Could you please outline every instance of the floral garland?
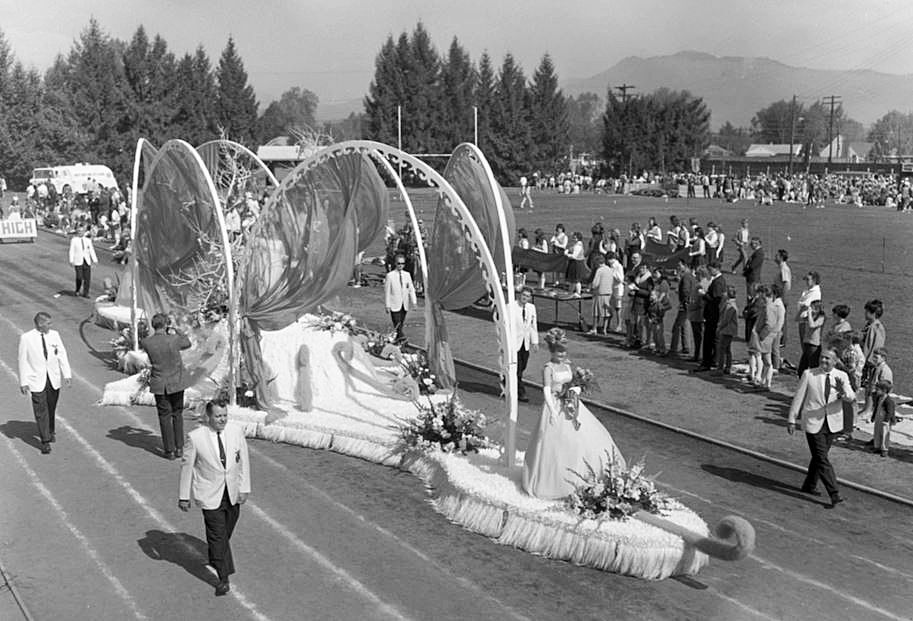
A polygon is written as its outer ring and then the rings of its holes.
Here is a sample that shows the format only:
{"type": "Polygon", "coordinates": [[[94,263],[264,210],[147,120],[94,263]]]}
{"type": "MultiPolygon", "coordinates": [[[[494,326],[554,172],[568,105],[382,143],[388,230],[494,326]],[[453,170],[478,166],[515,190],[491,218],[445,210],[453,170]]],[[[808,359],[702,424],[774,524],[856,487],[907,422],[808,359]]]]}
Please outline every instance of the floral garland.
{"type": "Polygon", "coordinates": [[[639,511],[657,514],[679,507],[679,503],[656,489],[654,478],[644,475],[645,463],[644,458],[626,469],[615,462],[607,451],[605,464],[600,472],[596,472],[587,464],[588,472],[584,475],[576,474],[583,481],[564,501],[567,507],[584,518],[625,520],[639,511]]]}
{"type": "Polygon", "coordinates": [[[447,453],[458,451],[463,454],[480,451],[478,449],[490,447],[491,443],[484,433],[487,422],[485,415],[480,412],[466,408],[459,400],[454,390],[453,396],[445,402],[435,404],[429,398],[427,406],[418,404],[419,415],[399,428],[401,443],[407,447],[425,450],[440,450],[447,453]]]}
{"type": "Polygon", "coordinates": [[[336,332],[346,332],[353,335],[356,331],[356,319],[351,315],[332,310],[330,313],[317,315],[311,320],[309,325],[315,329],[336,332]]]}

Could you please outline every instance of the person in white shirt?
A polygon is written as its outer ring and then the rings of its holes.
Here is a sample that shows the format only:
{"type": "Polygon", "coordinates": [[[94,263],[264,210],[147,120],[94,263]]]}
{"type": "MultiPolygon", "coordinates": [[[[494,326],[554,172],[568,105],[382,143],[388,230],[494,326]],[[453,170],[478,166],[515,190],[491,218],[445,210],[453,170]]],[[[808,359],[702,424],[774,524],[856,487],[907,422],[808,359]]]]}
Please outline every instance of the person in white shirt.
{"type": "Polygon", "coordinates": [[[533,202],[531,196],[531,189],[526,176],[520,176],[520,187],[521,201],[518,209],[523,209],[524,205],[528,205],[529,209],[533,211],[533,202]]]}
{"type": "Polygon", "coordinates": [[[523,380],[523,375],[527,367],[530,352],[538,351],[539,343],[536,308],[532,301],[533,297],[531,289],[524,287],[519,291],[518,296],[511,310],[514,333],[514,346],[517,351],[517,376],[518,400],[524,402],[528,401],[526,390],[523,380]]]}
{"type": "Polygon", "coordinates": [[[50,314],[40,311],[34,318],[35,329],[21,334],[18,349],[18,370],[20,390],[22,394],[30,396],[41,442],[41,452],[48,455],[51,451],[50,443],[56,442],[55,425],[55,415],[61,384],[70,385],[72,375],[66,350],[58,332],[50,329],[52,322],[50,314]]]}
{"type": "Polygon", "coordinates": [[[69,251],[69,262],[74,267],[76,285],[74,295],[88,298],[91,281],[91,266],[97,264],[98,260],[90,233],[84,225],[79,225],[75,236],[71,239],[69,251]]]}
{"type": "Polygon", "coordinates": [[[604,255],[600,254],[594,257],[594,274],[591,285],[591,289],[593,296],[593,327],[588,334],[593,335],[599,335],[600,325],[604,335],[608,335],[610,325],[613,312],[612,300],[614,281],[612,268],[606,264],[604,255]]]}
{"type": "Polygon", "coordinates": [[[386,311],[390,314],[396,333],[397,342],[405,340],[403,329],[406,315],[409,310],[417,305],[416,293],[410,273],[405,270],[405,255],[397,254],[394,259],[394,269],[387,273],[385,280],[385,303],[386,311]]]}

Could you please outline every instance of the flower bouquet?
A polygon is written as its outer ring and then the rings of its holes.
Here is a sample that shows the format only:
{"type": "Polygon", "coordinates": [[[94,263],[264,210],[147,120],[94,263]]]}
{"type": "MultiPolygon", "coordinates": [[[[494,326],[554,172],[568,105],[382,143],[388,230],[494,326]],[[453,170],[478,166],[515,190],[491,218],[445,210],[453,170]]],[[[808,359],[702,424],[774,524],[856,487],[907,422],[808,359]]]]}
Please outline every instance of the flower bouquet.
{"type": "Polygon", "coordinates": [[[403,354],[400,360],[400,364],[403,368],[417,383],[421,394],[426,395],[434,394],[438,388],[436,384],[436,375],[431,372],[427,359],[424,354],[420,352],[409,354],[403,354]]]}
{"type": "Polygon", "coordinates": [[[566,383],[558,394],[558,398],[560,399],[565,410],[570,417],[574,425],[575,429],[579,429],[580,425],[577,416],[579,409],[579,400],[580,396],[589,396],[599,390],[599,385],[592,371],[582,367],[572,367],[572,379],[566,383]]]}
{"type": "Polygon", "coordinates": [[[645,463],[643,458],[629,468],[624,468],[612,459],[607,451],[605,465],[598,473],[587,463],[588,472],[584,475],[576,474],[582,481],[566,499],[565,503],[568,508],[580,516],[590,519],[604,519],[625,520],[639,511],[661,515],[665,511],[678,507],[679,503],[656,489],[654,478],[644,475],[645,463]]]}
{"type": "Polygon", "coordinates": [[[310,325],[316,329],[325,330],[333,332],[340,332],[344,331],[353,334],[356,329],[356,319],[350,315],[336,311],[332,311],[331,313],[318,315],[311,321],[310,325]]]}
{"type": "Polygon", "coordinates": [[[455,391],[450,399],[445,402],[436,404],[429,399],[427,406],[418,403],[419,415],[399,428],[401,441],[407,447],[453,452],[458,451],[463,454],[470,452],[478,452],[480,448],[486,448],[491,444],[483,432],[488,421],[482,412],[468,409],[460,402],[455,391]]]}
{"type": "Polygon", "coordinates": [[[399,359],[401,356],[401,351],[396,344],[396,331],[385,334],[373,331],[365,331],[364,337],[361,340],[362,345],[366,352],[376,357],[388,360],[399,359]]]}

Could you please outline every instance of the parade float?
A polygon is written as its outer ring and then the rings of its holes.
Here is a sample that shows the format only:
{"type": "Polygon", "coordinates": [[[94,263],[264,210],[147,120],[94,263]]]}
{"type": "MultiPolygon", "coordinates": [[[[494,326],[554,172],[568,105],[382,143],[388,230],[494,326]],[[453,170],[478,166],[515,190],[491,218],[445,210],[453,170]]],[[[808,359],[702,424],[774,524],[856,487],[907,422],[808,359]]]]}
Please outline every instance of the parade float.
{"type": "MultiPolygon", "coordinates": [[[[512,212],[482,153],[471,143],[458,146],[442,174],[400,150],[376,142],[353,141],[327,146],[302,162],[270,191],[255,221],[233,240],[226,231],[225,216],[237,191],[213,180],[214,165],[186,143],[172,140],[157,151],[143,141],[138,145],[130,306],[132,335],[139,334],[139,310],[170,313],[196,343],[184,360],[193,380],[190,396],[201,401],[222,392],[231,398],[230,416],[251,437],[334,451],[413,472],[428,486],[436,509],[450,520],[500,543],[571,562],[647,579],[696,574],[711,558],[743,559],[755,546],[752,525],[739,517],[724,517],[713,533],[698,515],[662,492],[640,463],[623,469],[613,464],[582,474],[574,495],[556,502],[536,499],[523,491],[515,441],[517,413],[516,360],[508,311],[515,292],[504,284],[511,273],[512,212]],[[416,222],[415,212],[397,172],[403,168],[435,190],[438,198],[427,257],[421,249],[420,266],[426,281],[426,356],[399,349],[383,335],[363,330],[354,317],[320,314],[318,309],[347,283],[357,255],[375,241],[387,219],[391,184],[403,198],[409,219],[416,222]],[[491,299],[504,412],[474,412],[459,399],[444,311],[465,308],[486,294],[491,299]],[[486,424],[500,418],[501,437],[497,443],[486,437],[486,424]]],[[[151,403],[141,372],[106,386],[103,404],[151,403]]]]}

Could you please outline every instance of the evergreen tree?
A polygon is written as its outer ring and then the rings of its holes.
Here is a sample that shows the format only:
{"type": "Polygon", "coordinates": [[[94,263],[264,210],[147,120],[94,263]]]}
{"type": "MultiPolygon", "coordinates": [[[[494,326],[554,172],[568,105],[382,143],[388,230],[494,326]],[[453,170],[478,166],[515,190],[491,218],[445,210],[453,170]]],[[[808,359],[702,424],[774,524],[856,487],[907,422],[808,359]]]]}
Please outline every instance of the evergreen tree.
{"type": "Polygon", "coordinates": [[[439,86],[440,82],[441,61],[423,24],[419,22],[413,32],[408,47],[408,52],[402,55],[400,60],[405,68],[404,77],[406,98],[403,105],[403,135],[404,149],[409,152],[418,153],[439,152],[444,146],[438,136],[439,129],[441,125],[441,102],[439,86]]]}
{"type": "Polygon", "coordinates": [[[468,54],[454,37],[449,49],[447,59],[443,64],[441,72],[442,91],[439,133],[440,140],[445,152],[451,150],[461,143],[473,141],[473,112],[474,90],[476,79],[476,73],[468,54]]]}
{"type": "Polygon", "coordinates": [[[229,138],[243,144],[253,142],[256,132],[258,106],[253,88],[248,84],[248,76],[244,68],[243,62],[238,54],[232,37],[230,36],[221,56],[216,74],[217,86],[216,110],[218,122],[229,138]]]}
{"type": "Polygon", "coordinates": [[[479,62],[474,95],[474,100],[478,116],[477,130],[478,134],[478,147],[487,155],[493,146],[492,122],[495,112],[496,90],[495,83],[496,75],[490,57],[487,52],[483,52],[479,62]]]}
{"type": "Polygon", "coordinates": [[[529,101],[525,77],[521,68],[515,62],[512,54],[507,53],[501,67],[495,89],[495,98],[494,113],[491,120],[491,134],[492,148],[486,154],[497,178],[503,183],[517,184],[520,176],[530,173],[530,147],[531,143],[529,101]]]}
{"type": "Polygon", "coordinates": [[[601,121],[601,115],[604,107],[598,95],[587,91],[575,97],[568,97],[566,102],[568,113],[569,137],[570,143],[575,153],[598,153],[601,149],[601,138],[602,134],[601,121]]]}
{"type": "Polygon", "coordinates": [[[128,134],[134,143],[140,138],[145,138],[159,146],[172,137],[182,137],[173,134],[171,123],[176,113],[177,97],[176,64],[174,55],[168,51],[166,41],[157,34],[151,45],[144,28],[140,25],[123,54],[124,71],[131,95],[128,114],[129,120],[128,134]]]}
{"type": "Polygon", "coordinates": [[[216,110],[217,94],[215,78],[211,69],[211,63],[204,49],[200,45],[193,56],[186,54],[177,64],[175,84],[176,100],[174,105],[175,115],[171,124],[172,135],[183,139],[195,146],[219,137],[219,129],[216,110]]]}
{"type": "Polygon", "coordinates": [[[397,46],[391,34],[386,40],[375,60],[375,75],[369,86],[369,94],[364,98],[366,136],[370,139],[387,144],[396,144],[397,136],[397,106],[401,104],[404,91],[403,82],[403,68],[400,64],[397,46]]]}
{"type": "Polygon", "coordinates": [[[532,139],[532,148],[530,163],[534,169],[541,171],[554,170],[557,163],[566,156],[569,140],[569,131],[568,110],[566,100],[558,85],[558,80],[551,57],[547,53],[542,59],[533,77],[529,91],[530,101],[530,128],[532,139]]]}

